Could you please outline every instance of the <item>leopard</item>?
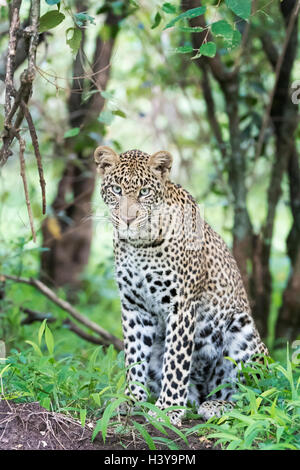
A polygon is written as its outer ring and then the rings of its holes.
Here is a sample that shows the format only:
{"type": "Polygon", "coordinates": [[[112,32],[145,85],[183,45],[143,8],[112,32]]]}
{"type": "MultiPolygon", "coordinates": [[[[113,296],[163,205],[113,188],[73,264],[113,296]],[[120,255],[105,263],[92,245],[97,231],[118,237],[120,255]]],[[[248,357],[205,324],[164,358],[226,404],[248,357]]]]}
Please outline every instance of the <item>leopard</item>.
{"type": "Polygon", "coordinates": [[[256,357],[261,359],[268,356],[268,351],[259,334],[253,318],[248,298],[237,263],[223,238],[207,223],[197,202],[187,190],[169,179],[173,158],[170,152],[163,150],[151,154],[135,149],[118,154],[108,146],[98,146],[94,153],[94,160],[101,179],[101,196],[108,209],[109,217],[113,226],[113,246],[115,262],[115,275],[120,294],[122,326],[127,389],[126,393],[135,404],[147,401],[150,392],[155,398],[158,409],[165,411],[173,424],[180,426],[188,404],[195,405],[198,413],[205,420],[220,416],[235,406],[233,398],[236,391],[241,365],[256,357]]]}

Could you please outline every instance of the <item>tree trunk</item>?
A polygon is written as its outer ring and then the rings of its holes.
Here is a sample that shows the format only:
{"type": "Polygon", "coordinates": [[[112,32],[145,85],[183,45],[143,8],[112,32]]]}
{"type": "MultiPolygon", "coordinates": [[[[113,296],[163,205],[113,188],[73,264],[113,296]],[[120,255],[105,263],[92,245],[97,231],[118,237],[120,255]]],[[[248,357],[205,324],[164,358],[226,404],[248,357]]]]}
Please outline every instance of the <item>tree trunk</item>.
{"type": "Polygon", "coordinates": [[[291,153],[288,164],[288,171],[290,190],[290,201],[293,218],[293,224],[287,239],[287,244],[288,254],[291,261],[291,270],[288,282],[285,290],[283,294],[283,298],[282,305],[280,309],[276,326],[276,337],[284,337],[291,341],[300,336],[300,178],[299,157],[295,144],[291,153]]]}

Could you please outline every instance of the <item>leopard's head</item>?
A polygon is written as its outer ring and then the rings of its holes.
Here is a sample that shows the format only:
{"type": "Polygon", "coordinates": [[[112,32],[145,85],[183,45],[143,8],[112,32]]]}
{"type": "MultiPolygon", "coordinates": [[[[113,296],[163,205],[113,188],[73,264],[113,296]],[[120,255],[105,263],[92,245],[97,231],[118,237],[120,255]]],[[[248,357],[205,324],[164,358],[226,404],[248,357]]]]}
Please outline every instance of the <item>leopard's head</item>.
{"type": "Polygon", "coordinates": [[[164,204],[165,189],[172,163],[172,155],[166,151],[160,151],[150,155],[137,150],[128,151],[119,155],[107,146],[100,146],[95,150],[94,157],[97,166],[97,170],[102,178],[101,194],[104,201],[109,208],[112,222],[118,233],[129,241],[141,238],[158,238],[157,230],[159,225],[157,217],[160,212],[159,208],[164,204]]]}

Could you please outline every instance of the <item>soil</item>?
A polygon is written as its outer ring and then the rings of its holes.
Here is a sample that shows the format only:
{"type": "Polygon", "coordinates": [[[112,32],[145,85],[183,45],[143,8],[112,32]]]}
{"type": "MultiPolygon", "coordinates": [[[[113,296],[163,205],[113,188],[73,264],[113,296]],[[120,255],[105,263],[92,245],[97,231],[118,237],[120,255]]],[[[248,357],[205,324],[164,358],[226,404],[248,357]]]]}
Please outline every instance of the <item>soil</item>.
{"type": "MultiPolygon", "coordinates": [[[[92,442],[92,434],[95,423],[89,423],[84,427],[77,421],[65,414],[48,411],[35,402],[29,403],[16,403],[12,401],[0,400],[0,450],[125,450],[148,450],[148,446],[140,435],[131,426],[129,434],[121,434],[109,429],[104,443],[100,432],[92,442]]],[[[215,450],[214,442],[196,434],[191,434],[188,438],[189,446],[172,431],[166,437],[141,418],[141,422],[152,437],[164,437],[173,440],[181,450],[215,450]]],[[[192,420],[183,422],[183,429],[194,426],[202,421],[192,420]]],[[[166,445],[156,442],[156,450],[169,450],[166,445]]]]}

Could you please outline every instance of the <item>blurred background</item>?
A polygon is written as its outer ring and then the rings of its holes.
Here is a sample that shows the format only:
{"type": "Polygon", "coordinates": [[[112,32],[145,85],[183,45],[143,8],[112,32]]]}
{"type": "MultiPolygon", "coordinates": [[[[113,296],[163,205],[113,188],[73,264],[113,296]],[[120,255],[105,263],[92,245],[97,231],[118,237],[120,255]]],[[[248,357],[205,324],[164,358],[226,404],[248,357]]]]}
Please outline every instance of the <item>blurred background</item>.
{"type": "MultiPolygon", "coordinates": [[[[36,337],[41,321],[46,318],[55,332],[56,346],[62,353],[78,350],[87,355],[91,343],[76,334],[66,319],[68,314],[33,286],[7,279],[3,275],[39,279],[61,299],[68,301],[81,313],[116,337],[121,338],[120,305],[114,274],[111,225],[107,222],[107,211],[100,197],[100,182],[96,176],[92,155],[98,145],[108,145],[118,152],[136,148],[151,153],[165,149],[173,154],[174,162],[171,179],[185,187],[204,209],[205,218],[231,248],[240,268],[259,330],[274,355],[300,334],[300,193],[298,103],[297,82],[300,78],[298,39],[298,1],[241,1],[239,11],[229,2],[184,0],[168,2],[144,0],[138,1],[43,1],[32,91],[28,105],[37,135],[46,185],[46,213],[42,214],[42,198],[34,147],[27,119],[22,121],[20,134],[25,143],[26,176],[36,239],[32,235],[20,172],[20,140],[14,139],[10,146],[11,154],[2,166],[0,176],[0,335],[9,351],[36,337]],[[190,11],[204,6],[206,10],[193,16],[190,11]]],[[[1,2],[0,60],[1,128],[5,127],[6,65],[11,9],[14,1],[5,6],[1,2]]],[[[28,59],[28,38],[24,33],[18,41],[14,80],[17,90],[28,59]]],[[[26,29],[32,14],[29,2],[20,2],[20,27],[26,29]]],[[[85,332],[92,337],[89,326],[85,332]]]]}

